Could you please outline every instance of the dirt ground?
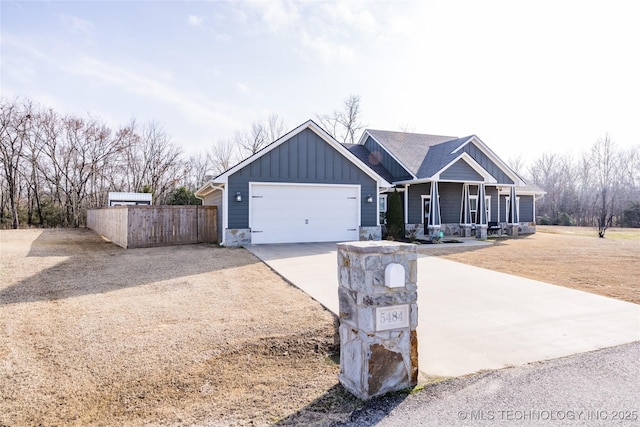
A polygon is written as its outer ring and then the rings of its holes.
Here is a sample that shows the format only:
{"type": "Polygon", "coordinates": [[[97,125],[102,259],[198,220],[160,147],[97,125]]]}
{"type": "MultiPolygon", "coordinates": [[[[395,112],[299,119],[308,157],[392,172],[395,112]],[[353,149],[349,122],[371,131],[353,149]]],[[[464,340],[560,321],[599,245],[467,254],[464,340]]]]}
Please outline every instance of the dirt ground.
{"type": "MultiPolygon", "coordinates": [[[[362,404],[342,389],[337,380],[335,319],[305,294],[291,286],[245,250],[201,245],[125,250],[106,242],[89,230],[0,230],[0,426],[39,425],[326,425],[347,420],[362,404]]],[[[493,245],[476,249],[461,248],[455,244],[426,245],[419,250],[455,260],[639,303],[638,280],[640,276],[640,232],[611,231],[606,239],[583,236],[593,230],[540,227],[537,235],[515,239],[497,239],[493,245]]]]}

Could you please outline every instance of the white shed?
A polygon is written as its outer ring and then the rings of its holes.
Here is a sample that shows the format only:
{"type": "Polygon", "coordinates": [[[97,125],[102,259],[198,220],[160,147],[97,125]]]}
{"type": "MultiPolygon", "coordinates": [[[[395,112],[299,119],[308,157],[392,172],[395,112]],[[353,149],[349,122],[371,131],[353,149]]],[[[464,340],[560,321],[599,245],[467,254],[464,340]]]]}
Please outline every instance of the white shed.
{"type": "Polygon", "coordinates": [[[108,197],[108,207],[116,206],[137,205],[152,205],[152,194],[150,193],[117,192],[109,192],[108,197]]]}

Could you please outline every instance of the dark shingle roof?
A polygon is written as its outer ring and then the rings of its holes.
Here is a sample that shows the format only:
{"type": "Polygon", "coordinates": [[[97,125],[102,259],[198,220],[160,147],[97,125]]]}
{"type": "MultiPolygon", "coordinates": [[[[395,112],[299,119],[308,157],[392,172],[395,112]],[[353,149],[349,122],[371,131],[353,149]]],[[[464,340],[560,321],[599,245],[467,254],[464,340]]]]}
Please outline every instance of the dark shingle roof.
{"type": "Polygon", "coordinates": [[[357,144],[350,144],[344,143],[340,145],[342,145],[353,154],[368,167],[378,174],[388,182],[392,182],[394,178],[390,172],[373,156],[365,146],[357,144]]]}
{"type": "Polygon", "coordinates": [[[460,153],[450,154],[472,136],[461,138],[456,137],[375,130],[368,130],[368,133],[391,153],[412,173],[419,179],[430,177],[456,158],[460,153]]]}

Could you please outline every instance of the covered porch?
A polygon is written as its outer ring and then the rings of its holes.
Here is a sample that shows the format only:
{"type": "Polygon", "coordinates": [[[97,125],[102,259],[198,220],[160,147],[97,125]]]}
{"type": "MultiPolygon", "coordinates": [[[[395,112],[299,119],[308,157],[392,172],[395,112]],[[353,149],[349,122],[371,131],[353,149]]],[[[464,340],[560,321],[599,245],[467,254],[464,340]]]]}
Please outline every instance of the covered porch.
{"type": "MultiPolygon", "coordinates": [[[[400,191],[404,206],[405,234],[408,238],[431,240],[449,236],[464,238],[473,237],[484,239],[493,234],[516,236],[520,234],[535,234],[535,192],[526,188],[519,188],[513,184],[503,184],[479,182],[432,181],[417,184],[406,184],[396,190],[400,191]]],[[[383,218],[382,209],[386,207],[386,199],[381,205],[381,221],[383,218]]],[[[385,199],[384,193],[379,196],[385,199]]]]}

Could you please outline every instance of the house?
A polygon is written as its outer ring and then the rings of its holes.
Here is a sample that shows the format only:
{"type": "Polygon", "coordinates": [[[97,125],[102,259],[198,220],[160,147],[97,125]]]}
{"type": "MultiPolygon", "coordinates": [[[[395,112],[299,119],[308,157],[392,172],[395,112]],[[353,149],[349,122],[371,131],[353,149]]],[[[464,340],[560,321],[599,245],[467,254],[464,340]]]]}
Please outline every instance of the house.
{"type": "Polygon", "coordinates": [[[229,246],[269,243],[376,240],[381,238],[384,225],[388,193],[398,190],[402,196],[407,233],[418,238],[429,238],[442,232],[446,235],[486,237],[489,227],[514,234],[535,232],[535,201],[543,192],[527,185],[476,136],[461,138],[370,130],[364,132],[358,144],[341,144],[313,121],[309,120],[235,166],[208,182],[195,193],[205,204],[218,206],[221,244],[229,246]]]}

